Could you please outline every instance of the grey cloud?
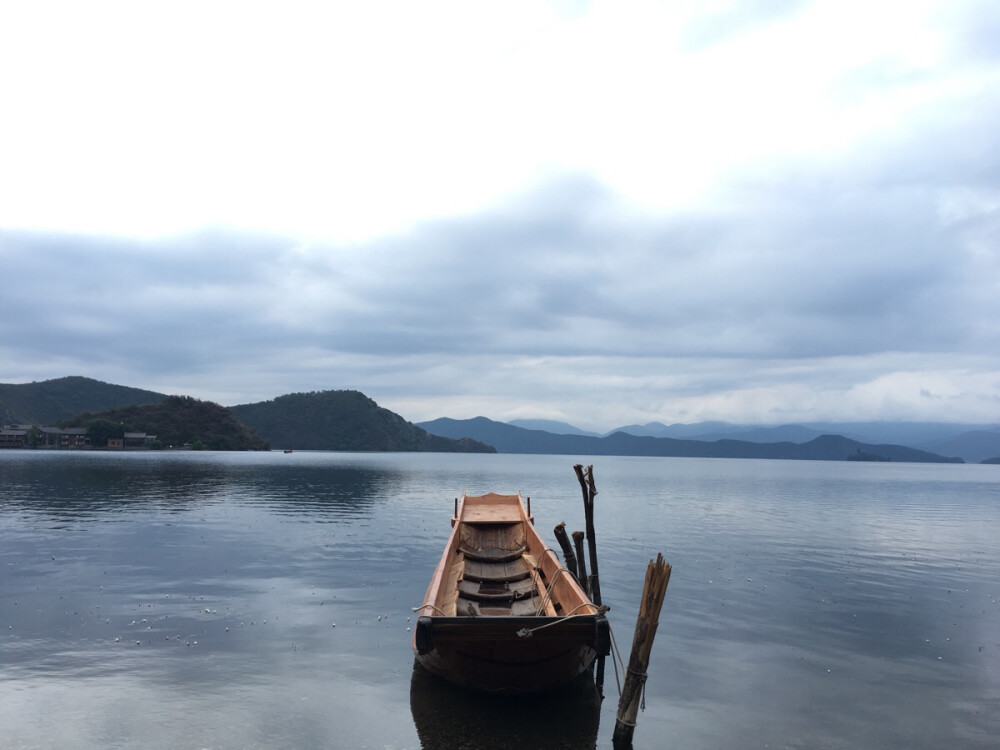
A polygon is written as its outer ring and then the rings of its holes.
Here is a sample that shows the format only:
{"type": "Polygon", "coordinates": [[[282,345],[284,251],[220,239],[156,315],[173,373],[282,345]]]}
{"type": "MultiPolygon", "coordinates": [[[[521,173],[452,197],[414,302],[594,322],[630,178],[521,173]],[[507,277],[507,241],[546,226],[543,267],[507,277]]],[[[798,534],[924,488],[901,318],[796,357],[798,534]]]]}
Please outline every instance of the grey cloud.
{"type": "Polygon", "coordinates": [[[991,357],[1000,347],[999,257],[1000,201],[979,200],[977,191],[998,189],[988,170],[955,155],[975,149],[956,141],[981,137],[984,113],[927,131],[945,138],[907,138],[880,153],[853,152],[840,165],[778,164],[730,183],[715,205],[691,213],[643,219],[625,211],[617,197],[584,177],[565,177],[484,213],[426,223],[405,234],[348,247],[219,231],[149,242],[0,232],[0,269],[6,305],[19,313],[0,321],[0,362],[5,373],[30,373],[32,378],[117,372],[127,384],[208,395],[231,404],[296,390],[352,387],[406,402],[444,402],[450,392],[486,408],[529,401],[567,418],[573,409],[562,401],[600,401],[610,424],[635,420],[610,416],[616,401],[629,404],[630,415],[653,412],[671,399],[745,388],[816,386],[832,393],[896,367],[991,357]],[[958,186],[975,197],[950,213],[941,211],[941,196],[958,186]],[[869,366],[832,364],[868,357],[869,366]]]}
{"type": "Polygon", "coordinates": [[[59,343],[78,357],[99,352],[162,360],[160,367],[188,367],[201,359],[239,355],[254,349],[312,345],[333,352],[385,355],[442,353],[586,356],[827,356],[881,351],[960,348],[967,342],[962,323],[971,315],[995,315],[996,308],[969,310],[965,299],[989,304],[963,272],[961,237],[936,225],[928,198],[900,203],[869,192],[844,198],[819,189],[754,199],[753,211],[663,221],[642,226],[619,220],[591,195],[578,206],[538,210],[551,197],[534,195],[493,215],[435,223],[408,235],[350,250],[317,247],[295,254],[293,241],[222,235],[181,239],[155,247],[108,245],[23,236],[7,246],[3,260],[20,280],[19,305],[45,296],[57,300],[5,335],[7,344],[44,348],[59,343]],[[296,296],[295,278],[315,287],[306,301],[284,300],[296,296]],[[292,303],[292,312],[278,317],[272,310],[292,303]]]}

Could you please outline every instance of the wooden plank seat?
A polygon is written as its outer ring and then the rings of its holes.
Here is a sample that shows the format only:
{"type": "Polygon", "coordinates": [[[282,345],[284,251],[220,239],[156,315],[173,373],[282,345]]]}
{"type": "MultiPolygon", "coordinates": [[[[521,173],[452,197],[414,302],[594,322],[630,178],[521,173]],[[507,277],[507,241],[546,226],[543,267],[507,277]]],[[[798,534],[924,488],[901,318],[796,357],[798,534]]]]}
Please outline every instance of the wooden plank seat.
{"type": "Polygon", "coordinates": [[[521,524],[487,524],[483,525],[471,525],[464,528],[460,540],[459,548],[468,558],[488,562],[506,562],[518,558],[527,550],[524,532],[521,524]]]}
{"type": "Polygon", "coordinates": [[[485,562],[480,560],[467,560],[463,576],[466,580],[479,581],[506,581],[510,582],[522,580],[531,576],[531,571],[523,556],[508,562],[502,563],[485,562]]]}
{"type": "Polygon", "coordinates": [[[467,560],[475,560],[492,563],[507,562],[517,559],[528,550],[524,545],[518,548],[510,549],[495,547],[481,547],[475,548],[463,544],[459,549],[465,556],[467,560]]]}
{"type": "Polygon", "coordinates": [[[537,591],[535,583],[531,578],[525,578],[520,581],[510,582],[501,582],[462,580],[458,584],[459,597],[473,601],[488,602],[513,601],[528,598],[535,595],[537,591]]]}
{"type": "Polygon", "coordinates": [[[460,597],[457,603],[456,616],[513,616],[517,617],[536,616],[539,602],[537,596],[525,599],[506,602],[475,602],[460,597]]]}

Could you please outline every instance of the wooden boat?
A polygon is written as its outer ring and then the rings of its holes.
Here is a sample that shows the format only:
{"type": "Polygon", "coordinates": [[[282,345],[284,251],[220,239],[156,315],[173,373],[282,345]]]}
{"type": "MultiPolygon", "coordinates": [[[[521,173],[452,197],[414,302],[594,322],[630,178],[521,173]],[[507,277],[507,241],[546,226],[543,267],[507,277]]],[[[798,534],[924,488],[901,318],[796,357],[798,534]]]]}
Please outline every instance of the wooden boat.
{"type": "Polygon", "coordinates": [[[491,494],[464,497],[456,503],[451,535],[433,575],[418,614],[413,643],[417,661],[427,670],[463,687],[490,692],[518,693],[546,690],[569,682],[589,669],[597,656],[610,652],[609,627],[603,610],[592,602],[552,549],[548,548],[534,528],[534,520],[520,495],[491,494]]]}

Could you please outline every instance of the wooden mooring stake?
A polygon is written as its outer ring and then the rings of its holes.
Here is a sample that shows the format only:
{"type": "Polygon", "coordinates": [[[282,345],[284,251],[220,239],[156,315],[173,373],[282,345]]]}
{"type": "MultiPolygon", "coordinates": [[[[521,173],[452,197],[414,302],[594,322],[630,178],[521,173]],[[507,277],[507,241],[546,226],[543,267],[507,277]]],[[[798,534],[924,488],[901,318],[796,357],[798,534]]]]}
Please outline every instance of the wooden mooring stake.
{"type": "Polygon", "coordinates": [[[599,605],[603,603],[601,597],[594,525],[594,497],[598,494],[593,476],[593,465],[588,466],[585,471],[581,464],[576,464],[574,468],[582,489],[585,513],[586,533],[588,545],[590,568],[590,582],[589,591],[591,599],[595,604],[599,605]]]}
{"type": "Polygon", "coordinates": [[[588,597],[591,597],[590,582],[587,571],[586,559],[584,549],[584,532],[577,530],[572,533],[573,543],[575,547],[576,553],[575,557],[578,565],[577,573],[577,577],[581,585],[588,597]]]}
{"type": "Polygon", "coordinates": [[[580,581],[578,571],[577,558],[566,531],[566,527],[565,522],[562,522],[554,528],[554,534],[562,550],[566,563],[567,568],[581,586],[585,584],[585,581],[580,581]]]}
{"type": "Polygon", "coordinates": [[[639,708],[643,695],[649,661],[660,613],[671,573],[671,566],[664,561],[662,554],[658,554],[655,561],[650,561],[647,569],[644,587],[635,629],[632,647],[618,709],[616,724],[613,735],[613,743],[616,750],[631,748],[639,708]]]}

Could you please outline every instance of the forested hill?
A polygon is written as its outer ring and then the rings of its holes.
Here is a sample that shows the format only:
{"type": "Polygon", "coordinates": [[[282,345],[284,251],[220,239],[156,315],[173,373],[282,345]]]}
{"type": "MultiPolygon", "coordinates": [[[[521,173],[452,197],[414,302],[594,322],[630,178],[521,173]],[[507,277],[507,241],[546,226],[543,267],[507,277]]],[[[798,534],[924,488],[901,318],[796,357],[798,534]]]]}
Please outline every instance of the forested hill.
{"type": "Polygon", "coordinates": [[[394,413],[377,405],[374,401],[358,391],[348,390],[331,390],[318,392],[288,394],[269,401],[230,407],[232,414],[243,423],[254,429],[276,448],[312,450],[359,451],[491,452],[496,452],[494,448],[470,438],[453,439],[430,434],[394,413]]]}
{"type": "Polygon", "coordinates": [[[129,387],[111,384],[79,376],[71,376],[46,381],[21,384],[0,384],[0,424],[25,424],[48,425],[70,418],[82,412],[96,413],[127,405],[160,403],[166,398],[165,394],[129,387]]]}
{"type": "Polygon", "coordinates": [[[228,408],[184,396],[173,396],[124,386],[114,385],[84,377],[74,376],[33,383],[0,385],[0,424],[23,424],[89,427],[92,421],[122,423],[116,432],[103,424],[94,436],[93,444],[104,444],[104,438],[119,436],[122,431],[154,433],[163,446],[197,443],[209,449],[260,449],[268,443],[281,448],[356,451],[496,452],[492,447],[471,439],[453,439],[432,435],[356,391],[330,391],[291,394],[269,401],[228,408]]]}
{"type": "Polygon", "coordinates": [[[155,436],[162,447],[190,446],[212,450],[269,450],[270,445],[253,430],[240,422],[224,407],[214,403],[183,396],[167,396],[159,404],[133,405],[105,411],[97,414],[85,413],[59,423],[63,427],[86,427],[92,435],[92,444],[103,445],[108,437],[122,437],[124,432],[143,432],[155,436]]]}

